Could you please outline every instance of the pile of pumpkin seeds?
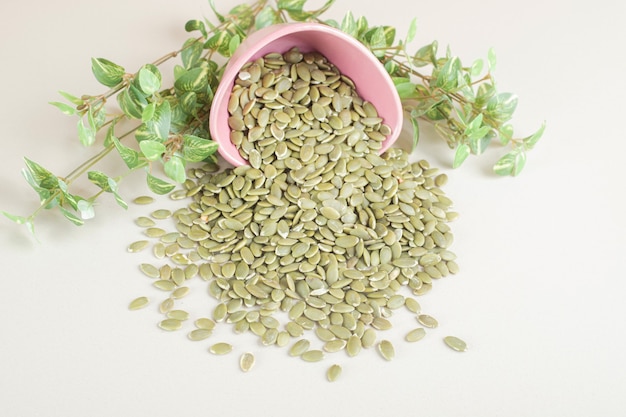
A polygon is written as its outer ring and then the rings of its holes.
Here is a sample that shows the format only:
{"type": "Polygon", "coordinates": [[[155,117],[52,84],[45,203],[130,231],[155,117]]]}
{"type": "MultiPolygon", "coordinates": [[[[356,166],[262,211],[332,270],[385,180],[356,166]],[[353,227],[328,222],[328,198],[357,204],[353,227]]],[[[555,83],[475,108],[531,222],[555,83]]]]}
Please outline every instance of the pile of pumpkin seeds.
{"type": "MultiPolygon", "coordinates": [[[[348,356],[357,356],[362,349],[376,347],[383,359],[392,360],[395,352],[392,342],[378,335],[392,327],[392,314],[402,308],[416,316],[416,327],[405,336],[407,342],[417,342],[425,336],[427,328],[438,327],[437,319],[423,313],[416,298],[430,291],[435,280],[459,272],[455,254],[448,249],[454,240],[448,223],[457,217],[442,189],[448,178],[423,160],[411,163],[406,152],[393,148],[379,156],[380,145],[390,131],[372,104],[359,98],[354,83],[318,53],[303,53],[294,48],[284,54],[269,54],[243,67],[234,86],[229,106],[233,142],[250,165],[221,170],[212,163],[191,170],[183,188],[169,195],[173,200],[192,199],[188,205],[173,212],[161,209],[135,221],[153,241],[152,250],[161,265],[140,264],[141,272],[154,279],[153,286],[170,294],[158,307],[165,317],[158,326],[171,332],[182,328],[189,314],[176,308],[176,301],[189,293],[187,281],[197,276],[208,283],[208,291],[215,300],[212,316],[198,319],[188,335],[191,340],[209,339],[217,322],[230,323],[237,333],[252,332],[263,345],[289,346],[288,354],[315,363],[331,352],[346,351],[348,356]],[[172,218],[176,230],[169,232],[155,222],[172,218]],[[313,334],[323,344],[321,349],[312,348],[308,335],[313,334]]],[[[234,347],[218,340],[208,350],[215,354],[227,354],[234,347]]],[[[462,352],[466,347],[462,340],[450,336],[444,340],[451,348],[462,352]]],[[[244,372],[250,369],[255,359],[248,351],[239,363],[244,372]]],[[[131,243],[127,250],[137,253],[148,246],[146,239],[131,243]]],[[[336,363],[327,371],[328,380],[335,380],[342,370],[336,363]]],[[[144,296],[131,302],[131,310],[148,305],[144,296]]]]}

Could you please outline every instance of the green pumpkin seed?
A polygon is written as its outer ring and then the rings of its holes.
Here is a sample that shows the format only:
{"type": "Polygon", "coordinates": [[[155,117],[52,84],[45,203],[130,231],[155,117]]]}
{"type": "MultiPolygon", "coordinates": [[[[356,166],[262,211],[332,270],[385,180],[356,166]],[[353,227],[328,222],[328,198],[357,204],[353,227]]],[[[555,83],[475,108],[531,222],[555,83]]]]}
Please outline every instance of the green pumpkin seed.
{"type": "Polygon", "coordinates": [[[147,247],[149,242],[146,240],[140,240],[132,243],[128,246],[128,252],[135,253],[139,252],[143,250],[147,247]]]}
{"type": "Polygon", "coordinates": [[[342,368],[341,366],[337,364],[333,364],[328,368],[326,376],[327,376],[328,381],[333,382],[337,380],[341,374],[342,372],[342,368]]]}
{"type": "Polygon", "coordinates": [[[255,363],[255,358],[253,354],[248,352],[241,355],[239,363],[241,369],[243,372],[247,372],[251,370],[255,363]]]}
{"type": "Polygon", "coordinates": [[[320,350],[314,350],[316,349],[312,350],[309,350],[301,354],[300,356],[304,361],[309,362],[318,362],[324,359],[325,355],[324,356],[324,351],[320,350]]]}
{"type": "Polygon", "coordinates": [[[420,314],[417,318],[418,322],[424,326],[428,328],[434,328],[438,327],[438,322],[436,319],[429,315],[424,314],[420,314]]]}
{"type": "Polygon", "coordinates": [[[465,342],[459,338],[454,336],[445,336],[444,339],[445,344],[452,349],[459,352],[464,352],[467,350],[467,346],[466,342],[465,342]]]}
{"type": "Polygon", "coordinates": [[[150,204],[154,202],[154,198],[149,196],[138,196],[140,197],[136,197],[133,201],[134,204],[141,205],[146,205],[150,204]]]}
{"type": "Polygon", "coordinates": [[[188,334],[188,338],[193,341],[199,341],[204,340],[208,338],[212,335],[212,330],[204,329],[194,329],[188,334]]]}
{"type": "Polygon", "coordinates": [[[146,297],[138,297],[130,302],[129,307],[130,310],[136,310],[141,309],[145,307],[149,304],[149,299],[146,297]]]}
{"type": "Polygon", "coordinates": [[[172,319],[165,319],[160,322],[159,325],[160,328],[167,331],[173,331],[178,330],[182,327],[182,323],[180,320],[172,319]]]}
{"type": "Polygon", "coordinates": [[[214,344],[209,348],[209,352],[216,355],[224,355],[229,353],[233,350],[233,346],[231,344],[224,342],[219,342],[214,344]]]}
{"type": "Polygon", "coordinates": [[[382,340],[378,345],[378,350],[381,355],[385,360],[390,361],[394,358],[395,354],[395,349],[393,345],[390,341],[386,340],[382,340]]]}
{"type": "Polygon", "coordinates": [[[405,340],[409,342],[416,342],[424,338],[426,334],[424,328],[417,328],[412,330],[405,336],[405,340]]]}
{"type": "Polygon", "coordinates": [[[309,350],[310,345],[310,341],[309,341],[305,339],[300,339],[290,348],[289,353],[290,356],[300,356],[309,350]]]}

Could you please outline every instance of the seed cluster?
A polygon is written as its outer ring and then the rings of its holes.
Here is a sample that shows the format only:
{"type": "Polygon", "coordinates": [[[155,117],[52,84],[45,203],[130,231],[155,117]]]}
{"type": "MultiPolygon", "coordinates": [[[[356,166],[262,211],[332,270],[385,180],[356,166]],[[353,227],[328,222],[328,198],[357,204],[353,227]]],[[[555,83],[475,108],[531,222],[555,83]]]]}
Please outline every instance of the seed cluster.
{"type": "MultiPolygon", "coordinates": [[[[378,156],[378,151],[389,130],[372,105],[357,96],[354,84],[318,53],[303,54],[294,48],[283,55],[272,53],[245,66],[239,74],[229,105],[232,140],[250,165],[218,171],[213,165],[192,169],[184,188],[171,194],[173,199],[192,198],[190,205],[173,213],[161,209],[137,220],[148,237],[158,240],[152,247],[155,257],[168,260],[160,267],[142,263],[142,273],[154,279],[154,286],[171,294],[159,307],[166,317],[159,326],[166,330],[178,330],[189,315],[174,309],[175,301],[189,292],[185,282],[197,275],[208,283],[209,293],[218,301],[211,318],[198,319],[188,338],[200,341],[210,336],[216,322],[232,323],[236,332],[253,332],[264,345],[290,346],[289,354],[310,362],[320,361],[329,353],[345,350],[349,356],[357,356],[363,348],[376,347],[384,359],[391,360],[396,352],[390,340],[378,340],[378,333],[392,328],[392,312],[402,308],[414,314],[421,327],[411,331],[405,339],[413,343],[425,337],[424,327],[435,328],[438,321],[422,312],[417,299],[401,294],[407,289],[416,297],[430,291],[434,280],[457,272],[456,256],[448,249],[454,238],[447,223],[457,217],[441,188],[447,180],[425,161],[410,163],[406,152],[396,148],[378,156]],[[151,221],[174,218],[177,231],[169,233],[151,221]],[[312,331],[323,344],[323,349],[313,349],[305,334],[312,331]],[[286,314],[286,323],[276,318],[286,314]]],[[[220,341],[209,349],[214,354],[227,354],[233,347],[220,341]]],[[[327,375],[329,381],[337,378],[342,368],[334,364],[327,375]]],[[[240,366],[246,372],[255,359],[247,353],[240,366]]],[[[140,251],[147,245],[135,242],[128,247],[131,252],[140,251]]],[[[131,303],[134,309],[145,306],[145,299],[131,303]]]]}

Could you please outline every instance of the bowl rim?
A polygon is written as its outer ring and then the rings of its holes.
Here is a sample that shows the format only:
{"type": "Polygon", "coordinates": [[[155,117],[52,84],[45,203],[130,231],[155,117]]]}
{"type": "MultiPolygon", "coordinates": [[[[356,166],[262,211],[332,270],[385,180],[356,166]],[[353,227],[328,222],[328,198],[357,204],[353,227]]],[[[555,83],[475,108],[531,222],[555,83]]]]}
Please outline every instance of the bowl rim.
{"type": "Polygon", "coordinates": [[[212,139],[218,143],[218,152],[226,161],[235,166],[249,165],[248,161],[241,157],[237,149],[230,141],[230,128],[227,138],[220,126],[224,123],[219,121],[228,116],[227,105],[235,80],[240,69],[252,59],[256,53],[281,38],[298,33],[314,32],[327,34],[339,39],[358,51],[362,55],[368,57],[372,67],[377,71],[392,95],[395,109],[390,110],[398,114],[396,123],[390,126],[392,132],[383,143],[380,153],[384,152],[395,143],[402,127],[402,107],[400,98],[391,78],[380,61],[376,58],[368,48],[355,38],[341,30],[323,23],[307,22],[290,22],[276,24],[257,30],[245,38],[230,58],[224,69],[222,77],[214,94],[209,117],[209,128],[212,139]]]}

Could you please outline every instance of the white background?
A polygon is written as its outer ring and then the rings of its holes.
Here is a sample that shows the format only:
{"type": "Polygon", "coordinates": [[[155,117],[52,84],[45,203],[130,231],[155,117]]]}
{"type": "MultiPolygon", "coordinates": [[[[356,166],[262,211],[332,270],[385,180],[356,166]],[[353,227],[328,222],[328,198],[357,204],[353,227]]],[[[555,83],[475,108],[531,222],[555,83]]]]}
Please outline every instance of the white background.
{"type": "MultiPolygon", "coordinates": [[[[414,48],[436,39],[468,64],[494,47],[499,59],[495,74],[501,91],[517,92],[520,100],[514,121],[518,134],[529,135],[546,119],[546,135],[529,155],[525,171],[517,178],[498,178],[489,172],[501,150],[496,147],[481,158],[470,158],[460,170],[450,169],[451,152],[434,134],[424,133],[417,153],[451,177],[445,189],[461,216],[452,226],[461,274],[435,282],[433,291],[420,299],[424,311],[438,318],[441,325],[415,346],[399,340],[412,323],[405,314],[396,313],[396,359],[386,363],[371,349],[352,359],[340,352],[315,365],[288,357],[285,349],[259,347],[254,339],[235,335],[225,326],[212,339],[232,341],[236,352],[219,358],[206,352],[210,341],[191,343],[183,332],[165,333],[156,327],[158,294],[136,268],[149,254],[127,254],[126,245],[141,236],[132,219],[149,210],[135,205],[124,211],[108,198],[102,199],[95,219],[79,229],[55,214],[41,214],[37,224],[39,244],[22,228],[0,218],[0,415],[8,417],[55,416],[200,416],[288,415],[401,416],[626,416],[626,324],[624,258],[626,247],[624,211],[624,106],[626,74],[624,8],[620,1],[469,1],[425,2],[393,0],[374,2],[338,0],[327,16],[339,20],[348,9],[374,23],[394,25],[402,35],[415,15],[420,23],[414,48]],[[466,339],[470,349],[461,355],[446,348],[440,339],[450,333],[466,339]],[[249,350],[257,355],[257,366],[247,375],[238,370],[238,355],[249,350]],[[151,308],[129,313],[127,303],[139,294],[154,298],[151,308]],[[341,379],[332,384],[325,381],[324,372],[334,362],[345,368],[341,379]]],[[[182,27],[188,19],[213,18],[206,0],[62,0],[4,1],[0,6],[0,118],[1,122],[0,209],[25,216],[37,207],[37,197],[19,175],[25,155],[61,175],[95,152],[77,144],[75,122],[46,103],[59,99],[58,89],[78,94],[104,92],[91,76],[90,57],[105,57],[132,70],[179,47],[187,36],[182,27]]],[[[212,302],[199,281],[194,297],[185,302],[195,315],[208,315],[212,302]]],[[[121,192],[130,199],[147,191],[140,174],[123,183],[121,192]]],[[[113,158],[97,168],[120,173],[122,164],[113,158]]],[[[225,13],[235,2],[216,0],[217,8],[225,13]]]]}

